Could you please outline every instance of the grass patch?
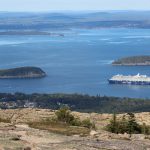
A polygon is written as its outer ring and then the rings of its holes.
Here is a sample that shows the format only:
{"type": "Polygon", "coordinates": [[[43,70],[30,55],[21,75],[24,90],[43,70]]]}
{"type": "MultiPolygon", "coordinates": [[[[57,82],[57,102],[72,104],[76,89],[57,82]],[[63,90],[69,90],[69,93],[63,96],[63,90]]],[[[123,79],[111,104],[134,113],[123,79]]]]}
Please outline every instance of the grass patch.
{"type": "Polygon", "coordinates": [[[3,118],[0,118],[0,122],[7,123],[11,123],[11,120],[7,118],[8,119],[3,118]]]}
{"type": "Polygon", "coordinates": [[[60,122],[46,121],[42,121],[40,122],[30,122],[29,125],[30,127],[43,130],[47,130],[51,132],[61,134],[70,136],[71,135],[78,135],[85,136],[89,135],[90,131],[91,130],[85,127],[74,126],[70,126],[67,124],[60,122]]]}
{"type": "Polygon", "coordinates": [[[30,122],[29,125],[30,127],[39,129],[46,130],[56,133],[68,135],[79,135],[84,136],[89,135],[91,129],[95,128],[95,124],[90,121],[90,119],[86,119],[81,121],[80,118],[76,117],[72,114],[70,108],[65,106],[65,107],[60,108],[59,110],[55,112],[55,117],[50,119],[44,120],[39,121],[41,122],[30,122]]]}

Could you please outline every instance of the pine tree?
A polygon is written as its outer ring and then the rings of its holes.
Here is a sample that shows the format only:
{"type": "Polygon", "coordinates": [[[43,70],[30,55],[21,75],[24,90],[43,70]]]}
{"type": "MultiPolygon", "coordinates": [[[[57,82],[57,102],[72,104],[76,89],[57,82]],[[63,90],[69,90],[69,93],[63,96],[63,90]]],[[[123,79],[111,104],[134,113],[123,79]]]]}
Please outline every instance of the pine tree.
{"type": "Polygon", "coordinates": [[[146,125],[147,124],[143,123],[142,128],[142,132],[145,136],[146,132],[146,125]]]}
{"type": "Polygon", "coordinates": [[[135,133],[141,133],[141,129],[139,125],[136,121],[135,119],[135,115],[132,113],[128,113],[129,117],[128,124],[128,131],[130,135],[130,136],[135,133]]]}
{"type": "Polygon", "coordinates": [[[115,113],[114,112],[112,120],[110,121],[110,125],[108,126],[108,130],[109,130],[113,133],[117,133],[118,132],[117,123],[117,118],[115,113]]]}

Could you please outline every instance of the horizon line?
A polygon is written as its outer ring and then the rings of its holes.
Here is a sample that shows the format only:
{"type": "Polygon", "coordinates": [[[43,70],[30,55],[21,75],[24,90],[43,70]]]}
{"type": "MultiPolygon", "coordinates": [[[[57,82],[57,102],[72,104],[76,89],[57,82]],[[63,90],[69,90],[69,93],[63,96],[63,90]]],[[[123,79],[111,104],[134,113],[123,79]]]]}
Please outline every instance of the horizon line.
{"type": "Polygon", "coordinates": [[[16,10],[18,11],[14,10],[4,10],[0,11],[0,13],[5,12],[20,13],[20,12],[23,13],[41,13],[56,12],[121,12],[125,11],[140,12],[145,12],[150,11],[150,8],[149,10],[143,9],[124,9],[126,10],[122,9],[114,9],[106,10],[108,9],[104,10],[100,9],[102,10],[42,10],[36,11],[38,10],[30,11],[32,10],[25,11],[21,10],[23,11],[20,11],[16,10]]]}

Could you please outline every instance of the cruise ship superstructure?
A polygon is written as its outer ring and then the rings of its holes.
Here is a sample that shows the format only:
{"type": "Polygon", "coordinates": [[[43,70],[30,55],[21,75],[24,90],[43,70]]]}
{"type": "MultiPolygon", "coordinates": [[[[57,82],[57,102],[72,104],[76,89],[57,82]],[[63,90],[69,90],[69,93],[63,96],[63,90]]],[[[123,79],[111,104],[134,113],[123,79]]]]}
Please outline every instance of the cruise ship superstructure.
{"type": "Polygon", "coordinates": [[[138,74],[134,76],[129,75],[129,76],[120,75],[116,75],[111,78],[108,80],[110,84],[126,84],[141,85],[150,85],[150,77],[149,77],[145,75],[142,75],[138,74]]]}

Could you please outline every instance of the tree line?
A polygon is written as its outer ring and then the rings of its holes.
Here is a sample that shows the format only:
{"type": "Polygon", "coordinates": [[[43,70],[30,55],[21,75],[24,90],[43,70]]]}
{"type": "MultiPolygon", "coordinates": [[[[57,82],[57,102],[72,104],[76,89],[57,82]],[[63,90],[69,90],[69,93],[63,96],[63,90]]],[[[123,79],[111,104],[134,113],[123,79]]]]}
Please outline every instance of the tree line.
{"type": "Polygon", "coordinates": [[[139,112],[149,112],[150,110],[150,100],[148,99],[143,99],[123,98],[116,97],[100,96],[101,95],[94,96],[75,94],[43,94],[35,93],[31,94],[17,93],[12,94],[10,93],[0,93],[0,103],[4,102],[8,103],[13,102],[17,104],[16,106],[23,107],[26,102],[30,102],[35,103],[37,108],[52,109],[58,109],[61,107],[60,106],[64,105],[68,106],[73,110],[81,112],[88,112],[107,113],[120,113],[139,112]]]}

